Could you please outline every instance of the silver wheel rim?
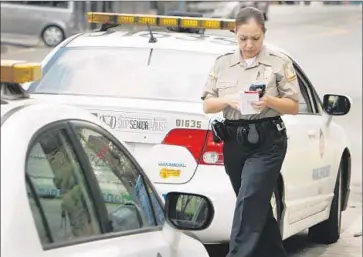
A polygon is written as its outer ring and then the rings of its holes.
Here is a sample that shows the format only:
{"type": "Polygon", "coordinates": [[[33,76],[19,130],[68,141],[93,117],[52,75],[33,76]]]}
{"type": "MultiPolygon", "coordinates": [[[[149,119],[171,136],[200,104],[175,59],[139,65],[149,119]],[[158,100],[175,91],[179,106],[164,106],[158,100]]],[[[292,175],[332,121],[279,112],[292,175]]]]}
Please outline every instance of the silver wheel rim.
{"type": "Polygon", "coordinates": [[[61,42],[63,38],[63,34],[60,28],[53,26],[51,26],[46,29],[43,34],[43,38],[47,45],[55,46],[61,42]]]}
{"type": "Polygon", "coordinates": [[[275,194],[273,193],[271,200],[271,205],[273,213],[274,216],[276,220],[278,220],[277,213],[277,206],[275,194]]]}

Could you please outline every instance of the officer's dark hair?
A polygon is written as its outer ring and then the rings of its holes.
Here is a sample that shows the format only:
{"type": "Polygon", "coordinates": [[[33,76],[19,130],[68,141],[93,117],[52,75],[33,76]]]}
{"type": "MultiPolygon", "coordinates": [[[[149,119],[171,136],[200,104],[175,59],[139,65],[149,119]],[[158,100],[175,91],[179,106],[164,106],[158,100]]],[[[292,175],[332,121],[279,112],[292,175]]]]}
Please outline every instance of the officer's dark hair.
{"type": "Polygon", "coordinates": [[[253,7],[244,7],[246,8],[242,8],[237,14],[235,18],[235,25],[236,31],[240,25],[247,24],[251,18],[255,20],[257,24],[259,24],[264,34],[265,33],[266,33],[265,21],[263,13],[258,9],[253,7]]]}

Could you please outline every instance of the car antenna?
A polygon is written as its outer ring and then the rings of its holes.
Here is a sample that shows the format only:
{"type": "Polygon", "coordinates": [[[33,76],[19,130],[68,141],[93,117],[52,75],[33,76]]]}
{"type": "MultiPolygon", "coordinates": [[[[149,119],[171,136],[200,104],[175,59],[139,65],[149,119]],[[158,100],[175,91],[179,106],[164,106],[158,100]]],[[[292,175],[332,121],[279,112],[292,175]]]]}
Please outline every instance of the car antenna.
{"type": "Polygon", "coordinates": [[[148,22],[147,25],[150,35],[149,43],[156,43],[157,41],[157,40],[154,36],[153,34],[150,26],[148,22]]]}

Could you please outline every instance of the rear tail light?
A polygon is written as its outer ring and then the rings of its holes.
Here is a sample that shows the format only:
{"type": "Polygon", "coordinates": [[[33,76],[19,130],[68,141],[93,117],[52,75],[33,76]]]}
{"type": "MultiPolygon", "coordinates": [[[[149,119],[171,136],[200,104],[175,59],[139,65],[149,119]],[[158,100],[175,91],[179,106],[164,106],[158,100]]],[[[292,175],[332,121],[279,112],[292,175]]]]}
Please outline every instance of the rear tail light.
{"type": "Polygon", "coordinates": [[[174,129],[168,133],[162,143],[163,144],[183,146],[187,148],[191,153],[198,164],[209,165],[224,165],[223,154],[223,143],[218,144],[213,142],[213,136],[211,131],[207,130],[185,129],[174,129]]]}
{"type": "Polygon", "coordinates": [[[199,164],[216,165],[222,165],[224,164],[223,151],[223,143],[215,143],[213,140],[213,136],[212,131],[208,131],[207,138],[206,142],[205,143],[202,155],[202,159],[199,164]]]}

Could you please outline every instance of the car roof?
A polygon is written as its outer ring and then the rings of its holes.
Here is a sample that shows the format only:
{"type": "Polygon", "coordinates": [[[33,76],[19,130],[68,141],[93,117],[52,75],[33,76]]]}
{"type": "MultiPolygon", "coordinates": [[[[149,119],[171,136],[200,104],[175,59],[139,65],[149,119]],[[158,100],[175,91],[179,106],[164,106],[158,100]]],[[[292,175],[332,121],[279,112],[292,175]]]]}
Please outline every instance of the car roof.
{"type": "MultiPolygon", "coordinates": [[[[158,39],[156,43],[149,43],[150,32],[145,30],[131,31],[123,30],[109,31],[90,32],[82,33],[72,39],[65,47],[121,47],[144,48],[163,49],[195,52],[215,54],[224,54],[233,51],[237,49],[237,43],[232,32],[230,37],[225,36],[213,35],[213,30],[207,34],[185,33],[166,31],[153,31],[154,36],[158,39]]],[[[287,52],[269,43],[264,43],[271,49],[291,57],[287,52]]]]}

